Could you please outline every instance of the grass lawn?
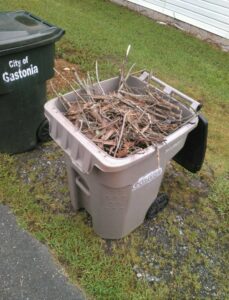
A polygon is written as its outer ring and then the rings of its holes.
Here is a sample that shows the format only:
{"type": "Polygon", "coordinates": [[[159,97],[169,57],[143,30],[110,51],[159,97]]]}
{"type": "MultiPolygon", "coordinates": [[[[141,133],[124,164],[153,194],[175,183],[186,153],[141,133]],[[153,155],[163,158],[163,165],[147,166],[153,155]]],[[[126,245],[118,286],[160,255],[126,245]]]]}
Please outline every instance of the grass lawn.
{"type": "Polygon", "coordinates": [[[69,197],[62,153],[52,141],[31,152],[12,156],[0,154],[0,201],[10,206],[18,218],[19,222],[40,240],[49,246],[57,260],[64,266],[71,281],[83,288],[87,296],[96,299],[200,299],[204,298],[227,299],[229,295],[226,273],[228,269],[228,237],[229,157],[228,153],[229,145],[228,119],[229,115],[229,55],[212,46],[174,28],[160,25],[142,16],[104,0],[65,1],[59,0],[0,1],[0,10],[27,10],[65,29],[67,34],[57,45],[57,56],[77,65],[81,72],[94,71],[94,62],[98,59],[101,79],[116,75],[128,44],[132,45],[129,63],[136,63],[136,70],[147,69],[163,80],[203,103],[203,111],[209,122],[209,135],[206,159],[202,171],[194,175],[187,172],[175,164],[169,166],[161,189],[169,194],[170,202],[169,206],[154,219],[145,223],[129,236],[119,241],[104,241],[95,235],[90,225],[90,219],[85,212],[74,214],[69,207],[69,197]]]}

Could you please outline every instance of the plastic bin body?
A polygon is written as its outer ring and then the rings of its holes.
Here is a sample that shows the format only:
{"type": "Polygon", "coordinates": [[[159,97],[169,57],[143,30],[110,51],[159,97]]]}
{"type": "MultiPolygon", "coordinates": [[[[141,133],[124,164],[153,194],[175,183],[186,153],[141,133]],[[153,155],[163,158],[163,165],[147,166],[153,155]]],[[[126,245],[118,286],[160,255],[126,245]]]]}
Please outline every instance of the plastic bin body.
{"type": "Polygon", "coordinates": [[[67,169],[69,187],[72,204],[75,210],[85,208],[91,216],[94,230],[99,235],[103,238],[110,239],[118,239],[123,237],[132,231],[141,224],[142,224],[149,207],[157,196],[161,183],[165,167],[164,165],[157,169],[157,159],[151,156],[139,163],[131,166],[121,171],[115,172],[104,172],[94,166],[90,174],[82,173],[72,162],[70,157],[66,154],[65,158],[67,169]]]}
{"type": "Polygon", "coordinates": [[[35,147],[39,139],[38,132],[45,119],[43,106],[46,100],[46,81],[55,75],[53,69],[54,65],[55,43],[64,33],[62,29],[55,27],[24,11],[16,12],[0,13],[0,103],[1,107],[0,112],[0,152],[13,153],[23,152],[31,149],[35,147]]]}
{"type": "MultiPolygon", "coordinates": [[[[161,183],[167,162],[175,156],[183,147],[187,136],[198,124],[198,117],[193,117],[192,121],[186,124],[167,137],[164,143],[160,144],[157,148],[150,146],[142,152],[138,154],[131,155],[125,158],[113,158],[103,151],[77,130],[74,126],[63,114],[64,109],[58,99],[56,98],[45,103],[45,114],[50,124],[50,135],[65,152],[71,200],[73,205],[76,210],[83,207],[87,210],[92,217],[94,231],[103,238],[112,239],[118,239],[123,237],[132,231],[143,222],[148,209],[157,196],[161,183]]],[[[118,77],[101,83],[105,92],[116,90],[119,81],[118,77]]],[[[134,77],[129,78],[129,86],[144,87],[145,83],[134,77]]],[[[194,112],[183,105],[179,104],[182,108],[184,116],[192,116],[194,112]]],[[[65,98],[69,101],[74,101],[75,97],[74,91],[65,95],[65,98]]]]}

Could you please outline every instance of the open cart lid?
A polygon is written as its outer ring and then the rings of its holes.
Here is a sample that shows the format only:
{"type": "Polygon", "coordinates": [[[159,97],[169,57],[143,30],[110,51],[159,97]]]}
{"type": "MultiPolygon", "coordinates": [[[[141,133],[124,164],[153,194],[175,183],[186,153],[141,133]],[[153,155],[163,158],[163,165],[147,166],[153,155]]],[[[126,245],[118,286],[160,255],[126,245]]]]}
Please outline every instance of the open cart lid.
{"type": "Polygon", "coordinates": [[[0,12],[0,56],[15,52],[19,52],[36,47],[42,46],[48,44],[54,43],[56,41],[64,34],[64,30],[58,27],[54,26],[39,18],[26,11],[18,11],[14,12],[0,12]]]}

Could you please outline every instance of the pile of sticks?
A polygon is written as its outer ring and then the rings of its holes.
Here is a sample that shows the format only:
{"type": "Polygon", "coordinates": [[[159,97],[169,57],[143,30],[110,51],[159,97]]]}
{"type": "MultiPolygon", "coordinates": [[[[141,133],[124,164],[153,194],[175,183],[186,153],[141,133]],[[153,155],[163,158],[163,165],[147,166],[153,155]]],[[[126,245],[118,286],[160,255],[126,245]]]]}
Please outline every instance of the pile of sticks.
{"type": "Polygon", "coordinates": [[[143,91],[129,86],[127,83],[130,71],[126,76],[121,71],[119,86],[117,90],[106,94],[103,89],[98,79],[98,67],[96,62],[97,91],[92,88],[91,79],[89,75],[87,81],[80,79],[79,75],[75,72],[76,82],[82,88],[80,93],[70,84],[76,96],[76,101],[72,102],[67,101],[63,95],[58,96],[66,110],[65,115],[79,130],[99,147],[113,157],[122,158],[142,151],[151,145],[156,146],[164,141],[166,137],[187,122],[182,116],[182,110],[168,95],[149,84],[148,83],[143,91]]]}

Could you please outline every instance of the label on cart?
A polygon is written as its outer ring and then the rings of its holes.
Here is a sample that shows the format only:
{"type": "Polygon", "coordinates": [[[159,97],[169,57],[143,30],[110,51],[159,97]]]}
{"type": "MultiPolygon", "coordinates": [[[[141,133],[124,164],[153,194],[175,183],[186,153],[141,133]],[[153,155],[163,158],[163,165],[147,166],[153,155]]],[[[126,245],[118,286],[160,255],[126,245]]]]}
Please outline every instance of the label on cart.
{"type": "Polygon", "coordinates": [[[25,58],[19,59],[13,59],[8,62],[8,64],[9,70],[2,73],[2,78],[5,83],[9,83],[35,75],[39,73],[39,70],[37,65],[33,65],[33,64],[29,62],[29,57],[27,56],[23,57],[25,58]]]}
{"type": "Polygon", "coordinates": [[[159,168],[149,173],[144,176],[140,177],[138,181],[134,184],[132,190],[136,190],[149,183],[153,181],[157,178],[162,174],[162,168],[159,168]]]}

